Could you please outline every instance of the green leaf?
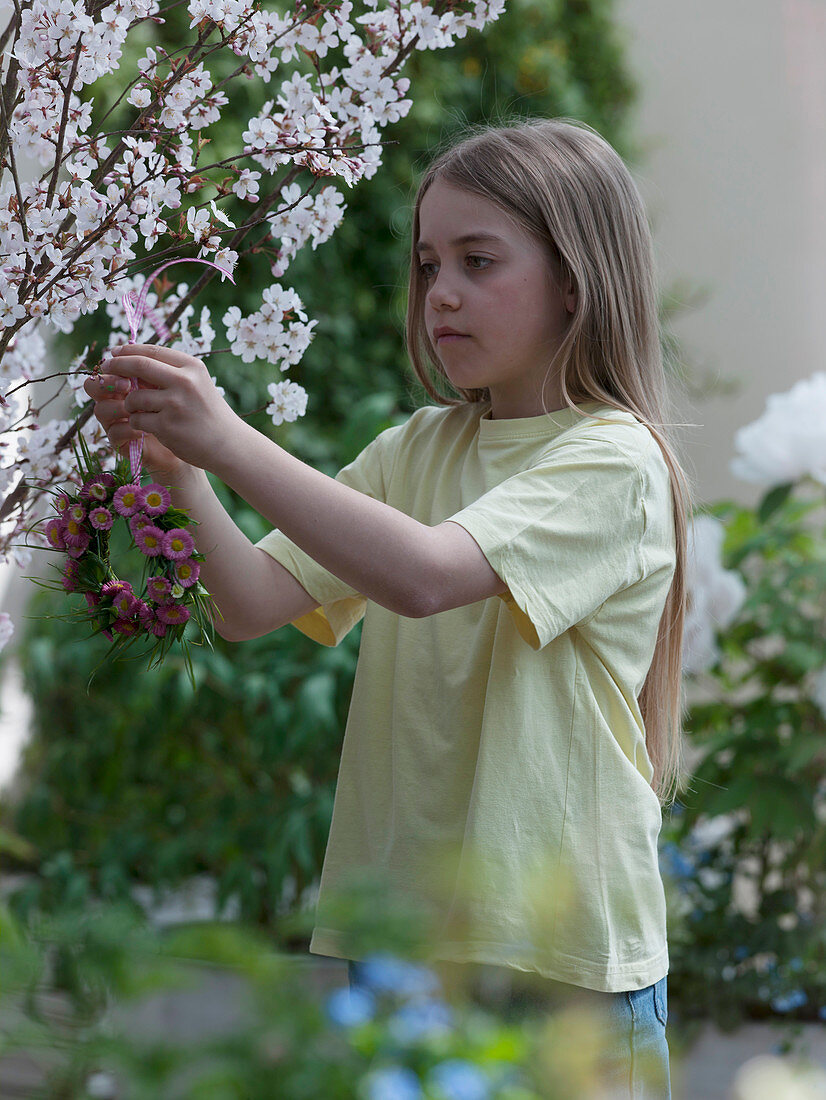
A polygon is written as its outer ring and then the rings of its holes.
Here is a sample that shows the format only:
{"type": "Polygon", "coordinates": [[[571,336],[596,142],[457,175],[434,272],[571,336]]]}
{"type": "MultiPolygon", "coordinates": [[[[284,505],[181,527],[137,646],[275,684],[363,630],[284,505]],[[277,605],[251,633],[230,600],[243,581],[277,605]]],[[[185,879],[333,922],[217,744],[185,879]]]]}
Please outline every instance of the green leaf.
{"type": "Polygon", "coordinates": [[[761,501],[758,508],[757,516],[759,523],[766,523],[770,516],[782,506],[789,496],[795,485],[795,481],[778,485],[767,492],[761,501]]]}

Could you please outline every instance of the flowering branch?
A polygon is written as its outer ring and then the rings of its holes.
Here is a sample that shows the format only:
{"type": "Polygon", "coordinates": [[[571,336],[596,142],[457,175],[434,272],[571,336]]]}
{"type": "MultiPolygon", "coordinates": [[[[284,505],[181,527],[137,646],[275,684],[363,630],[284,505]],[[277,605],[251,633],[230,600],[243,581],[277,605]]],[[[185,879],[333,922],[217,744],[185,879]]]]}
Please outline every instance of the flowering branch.
{"type": "MultiPolygon", "coordinates": [[[[382,129],[404,117],[411,104],[401,69],[413,50],[439,48],[499,17],[505,0],[363,0],[358,14],[351,0],[300,0],[284,13],[263,7],[255,0],[131,0],[31,0],[23,6],[18,1],[0,40],[8,65],[0,95],[0,559],[9,555],[17,536],[33,515],[42,491],[75,476],[70,444],[77,439],[92,455],[110,451],[82,390],[82,376],[96,362],[88,347],[66,371],[47,372],[44,333],[70,331],[81,317],[104,307],[110,323],[100,338],[111,343],[129,332],[120,297],[141,285],[136,271],[167,256],[206,259],[232,273],[242,257],[266,258],[273,280],[281,280],[299,249],[326,242],[341,222],[345,208],[342,189],[374,175],[382,160],[382,129]],[[170,52],[150,45],[93,128],[91,85],[118,71],[127,37],[135,28],[164,22],[169,11],[186,3],[194,39],[170,52]],[[243,75],[268,85],[277,73],[279,83],[247,123],[232,154],[199,167],[209,127],[219,123],[231,83],[243,75]],[[66,375],[59,392],[73,392],[78,408],[67,419],[45,422],[25,397],[35,383],[66,375]],[[221,79],[214,79],[206,64],[218,51],[230,51],[239,59],[221,79]],[[18,167],[27,159],[41,163],[40,178],[23,180],[18,167]],[[207,194],[233,203],[233,216],[207,194]]],[[[285,371],[299,363],[315,329],[295,291],[277,281],[263,290],[260,308],[246,316],[234,305],[221,317],[230,351],[245,362],[259,361],[285,371]]],[[[163,316],[172,345],[196,356],[212,354],[215,332],[206,306],[197,321],[193,304],[215,274],[210,267],[189,286],[161,282],[151,288],[146,305],[163,316]]],[[[267,385],[273,423],[296,419],[306,411],[307,394],[288,378],[267,385]]],[[[148,322],[137,336],[141,343],[157,340],[148,322]]]]}

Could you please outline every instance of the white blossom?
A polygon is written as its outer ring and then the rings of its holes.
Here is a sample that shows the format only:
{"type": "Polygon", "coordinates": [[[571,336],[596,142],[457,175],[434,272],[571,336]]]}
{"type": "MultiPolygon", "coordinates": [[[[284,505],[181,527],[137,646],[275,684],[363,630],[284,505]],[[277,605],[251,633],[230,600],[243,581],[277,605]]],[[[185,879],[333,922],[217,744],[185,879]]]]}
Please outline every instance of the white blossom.
{"type": "MultiPolygon", "coordinates": [[[[5,49],[18,63],[7,133],[18,164],[26,160],[42,167],[23,180],[0,177],[0,335],[7,336],[0,360],[0,423],[0,498],[6,498],[21,474],[46,486],[74,477],[74,455],[60,443],[73,424],[65,419],[35,421],[27,385],[47,373],[44,334],[72,331],[79,318],[105,307],[100,342],[131,336],[121,299],[125,291],[142,291],[144,276],[136,274],[138,245],[165,254],[183,243],[235,276],[240,254],[231,244],[236,224],[210,195],[228,195],[252,204],[268,199],[263,245],[275,280],[281,279],[301,247],[319,248],[340,225],[345,208],[339,180],[349,187],[374,175],[381,163],[383,130],[410,110],[410,83],[398,71],[410,49],[442,48],[499,15],[503,0],[454,0],[439,14],[420,0],[365,0],[357,16],[351,0],[333,6],[261,8],[255,0],[187,0],[191,28],[212,34],[215,23],[240,62],[237,72],[274,87],[242,128],[234,155],[206,170],[202,151],[229,98],[202,63],[216,43],[178,43],[172,56],[161,46],[141,47],[135,69],[124,75],[125,101],[142,127],[104,135],[91,130],[95,96],[79,91],[120,67],[129,33],[144,34],[146,19],[164,20],[158,0],[115,0],[92,11],[82,0],[34,0],[23,6],[5,49]],[[305,169],[288,187],[281,184],[282,169],[305,169]],[[63,158],[56,187],[55,151],[61,145],[63,158]],[[226,183],[227,163],[235,181],[226,183]]],[[[262,360],[283,370],[298,363],[312,339],[316,321],[307,317],[297,293],[277,282],[263,292],[260,309],[245,317],[233,306],[222,317],[233,352],[245,362],[262,360]]],[[[182,312],[167,343],[197,356],[210,352],[216,335],[207,308],[197,317],[191,303],[182,312]]],[[[188,291],[183,283],[159,301],[156,286],[146,293],[147,311],[134,338],[140,343],[155,338],[155,323],[174,311],[188,291]]],[[[305,414],[307,394],[286,379],[271,390],[270,412],[276,424],[305,414]]],[[[28,552],[12,546],[25,532],[27,516],[18,510],[0,520],[0,556],[23,562],[28,552]]],[[[104,431],[93,417],[80,430],[93,452],[112,457],[104,431]]],[[[80,373],[65,380],[76,405],[86,403],[80,373]]],[[[86,347],[69,368],[82,371],[91,350],[86,347]]],[[[30,492],[26,508],[35,508],[38,494],[30,492]]]]}
{"type": "Polygon", "coordinates": [[[700,514],[694,517],[689,529],[686,563],[686,576],[689,604],[686,615],[683,642],[683,670],[688,673],[701,673],[720,659],[720,652],[715,633],[729,628],[746,599],[746,586],[739,574],[723,567],[721,560],[725,531],[721,522],[714,517],[700,514]]]}
{"type": "Polygon", "coordinates": [[[5,612],[0,612],[0,652],[4,649],[10,640],[14,633],[14,625],[10,615],[5,612]]]}
{"type": "Polygon", "coordinates": [[[797,383],[787,392],[768,396],[765,412],[755,421],[737,431],[733,440],[738,453],[729,466],[733,474],[745,480],[769,487],[795,481],[808,476],[826,486],[826,372],[820,372],[797,383]]]}
{"type": "Polygon", "coordinates": [[[307,404],[307,393],[301,386],[286,380],[281,382],[269,384],[267,388],[272,400],[268,405],[266,411],[271,417],[274,424],[278,426],[284,422],[293,422],[305,413],[307,404]]]}

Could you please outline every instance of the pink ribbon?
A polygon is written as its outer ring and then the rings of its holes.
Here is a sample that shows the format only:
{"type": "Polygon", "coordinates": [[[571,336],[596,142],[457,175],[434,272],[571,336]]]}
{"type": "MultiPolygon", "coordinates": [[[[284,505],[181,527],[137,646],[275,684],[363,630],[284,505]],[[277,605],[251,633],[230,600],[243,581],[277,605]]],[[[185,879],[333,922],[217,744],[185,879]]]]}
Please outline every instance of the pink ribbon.
{"type": "MultiPolygon", "coordinates": [[[[137,337],[144,315],[148,317],[159,338],[164,342],[169,340],[171,334],[163,319],[152,309],[146,305],[146,296],[153,281],[160,273],[170,266],[181,263],[198,263],[215,268],[235,283],[232,274],[221,266],[206,260],[194,258],[190,259],[185,258],[169,261],[158,268],[146,278],[139,296],[135,290],[126,291],[122,297],[122,303],[130,329],[130,343],[137,343],[137,337]]],[[[139,438],[131,441],[129,447],[130,464],[133,481],[139,484],[141,476],[143,441],[143,432],[139,438]]],[[[131,390],[138,388],[137,378],[131,378],[131,390]]]]}

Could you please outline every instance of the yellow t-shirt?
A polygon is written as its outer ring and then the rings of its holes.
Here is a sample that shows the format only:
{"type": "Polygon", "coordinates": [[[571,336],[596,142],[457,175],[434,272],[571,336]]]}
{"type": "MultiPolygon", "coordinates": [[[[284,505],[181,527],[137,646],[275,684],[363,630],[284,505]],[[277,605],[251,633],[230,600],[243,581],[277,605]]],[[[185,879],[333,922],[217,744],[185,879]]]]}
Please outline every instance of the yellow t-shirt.
{"type": "Polygon", "coordinates": [[[510,592],[421,619],[404,618],[362,597],[275,530],[257,543],[289,570],[321,606],[293,624],[321,644],[334,645],[365,617],[310,951],[345,958],[341,933],[325,913],[325,899],[354,872],[380,870],[392,888],[430,906],[436,931],[432,958],[504,965],[589,988],[611,992],[643,988],[668,972],[664,893],[656,855],[661,818],[637,700],[652,659],[660,619],[675,567],[675,538],[668,468],[654,437],[634,416],[592,401],[581,404],[586,421],[568,408],[538,417],[491,420],[489,403],[418,409],[405,424],[383,431],[336,479],[432,526],[449,519],[467,529],[510,592]]]}

